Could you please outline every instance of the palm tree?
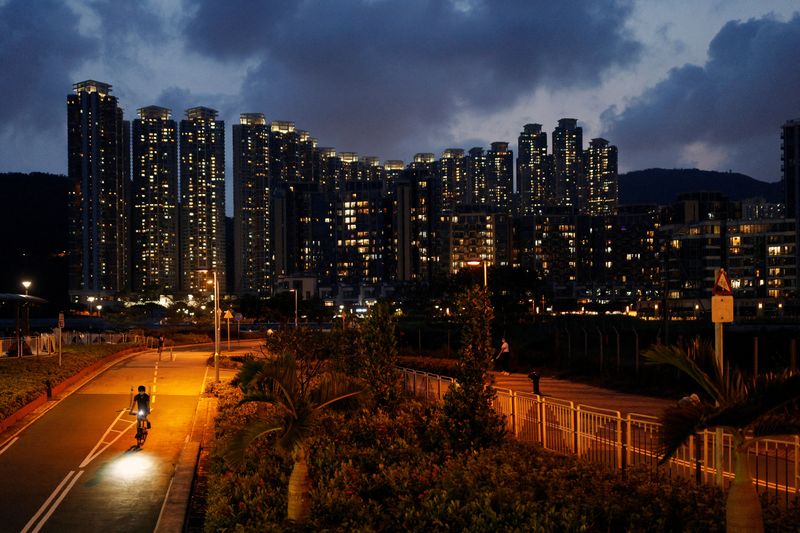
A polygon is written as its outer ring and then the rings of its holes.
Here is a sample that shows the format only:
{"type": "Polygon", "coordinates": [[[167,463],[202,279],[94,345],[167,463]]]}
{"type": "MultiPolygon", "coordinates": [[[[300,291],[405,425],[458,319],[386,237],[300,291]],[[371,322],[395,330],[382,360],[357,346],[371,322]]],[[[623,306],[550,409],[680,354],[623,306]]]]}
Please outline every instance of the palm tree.
{"type": "Polygon", "coordinates": [[[734,458],[734,479],[730,486],[726,508],[727,532],[763,532],[763,522],[760,502],[749,472],[747,450],[761,439],[798,434],[800,430],[800,373],[793,371],[767,374],[749,379],[735,370],[729,380],[725,380],[710,345],[702,344],[690,351],[678,346],[657,345],[642,353],[651,363],[671,365],[692,378],[705,392],[710,400],[690,403],[666,409],[662,416],[660,437],[664,454],[659,464],[666,462],[693,435],[708,428],[721,428],[731,433],[734,458]],[[709,374],[700,367],[702,363],[709,369],[709,374]]]}
{"type": "Polygon", "coordinates": [[[339,404],[360,394],[364,388],[345,375],[322,370],[318,362],[298,361],[293,354],[286,353],[272,360],[261,359],[245,363],[237,375],[239,385],[245,395],[241,402],[267,402],[275,407],[271,415],[254,420],[234,436],[228,444],[225,458],[235,465],[240,464],[250,443],[271,433],[277,433],[277,446],[292,455],[294,463],[289,481],[287,519],[300,523],[306,522],[310,515],[310,497],[311,482],[308,474],[306,441],[315,429],[321,412],[334,404],[339,404]]]}

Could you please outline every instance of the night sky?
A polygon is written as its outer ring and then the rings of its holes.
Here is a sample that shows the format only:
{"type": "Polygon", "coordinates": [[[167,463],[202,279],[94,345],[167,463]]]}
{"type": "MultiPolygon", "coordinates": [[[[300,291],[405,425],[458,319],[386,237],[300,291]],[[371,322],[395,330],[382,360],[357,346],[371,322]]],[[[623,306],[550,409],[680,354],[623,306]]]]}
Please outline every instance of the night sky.
{"type": "Polygon", "coordinates": [[[320,146],[408,162],[416,151],[440,154],[443,148],[485,146],[494,141],[510,141],[513,148],[524,123],[540,122],[549,135],[560,117],[578,118],[586,140],[601,135],[620,148],[620,171],[654,167],[691,167],[742,172],[765,181],[780,179],[780,126],[785,120],[800,117],[800,15],[796,1],[753,1],[746,0],[643,2],[606,1],[354,0],[259,2],[248,0],[205,1],[0,0],[0,85],[5,98],[0,109],[0,171],[66,172],[66,97],[75,81],[94,79],[112,84],[129,120],[135,118],[136,108],[151,105],[169,106],[178,121],[186,108],[202,105],[218,109],[230,129],[241,112],[264,112],[268,120],[291,120],[317,138],[320,146]]]}

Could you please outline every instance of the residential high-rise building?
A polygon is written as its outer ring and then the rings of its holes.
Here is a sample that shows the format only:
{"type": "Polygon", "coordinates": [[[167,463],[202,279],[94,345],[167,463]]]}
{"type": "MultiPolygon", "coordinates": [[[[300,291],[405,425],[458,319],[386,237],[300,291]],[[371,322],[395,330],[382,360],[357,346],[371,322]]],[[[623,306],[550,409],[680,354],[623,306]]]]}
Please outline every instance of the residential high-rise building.
{"type": "Polygon", "coordinates": [[[217,120],[218,111],[204,107],[195,107],[186,110],[186,118],[180,122],[180,160],[181,218],[180,222],[182,289],[188,293],[210,292],[212,288],[208,284],[210,273],[216,271],[219,287],[226,287],[225,234],[225,199],[224,122],[217,120]]]}
{"type": "Polygon", "coordinates": [[[577,119],[563,118],[558,121],[558,126],[552,134],[554,187],[553,195],[555,204],[577,211],[579,200],[579,192],[582,179],[582,155],[583,151],[582,144],[582,128],[577,126],[577,119]]]}
{"type": "Polygon", "coordinates": [[[486,155],[486,168],[485,173],[487,196],[488,203],[499,211],[508,213],[512,213],[513,177],[513,152],[509,150],[507,142],[493,142],[490,149],[486,155]]]}
{"type": "Polygon", "coordinates": [[[465,203],[471,205],[486,205],[488,201],[487,191],[486,176],[487,158],[484,149],[480,147],[474,147],[469,150],[466,159],[466,165],[467,187],[465,203]]]}
{"type": "Polygon", "coordinates": [[[111,85],[93,80],[87,80],[73,85],[74,94],[67,96],[68,156],[68,174],[72,184],[70,198],[68,282],[70,296],[73,301],[84,301],[88,296],[101,297],[129,290],[130,282],[129,259],[130,159],[130,124],[123,119],[123,113],[115,97],[111,95],[111,85]]]}
{"type": "Polygon", "coordinates": [[[451,214],[455,212],[456,207],[465,203],[467,184],[464,150],[451,148],[444,151],[439,162],[439,170],[441,178],[442,188],[442,214],[451,214]]]}
{"type": "Polygon", "coordinates": [[[588,148],[585,153],[584,186],[578,196],[582,198],[581,205],[583,214],[596,215],[609,215],[614,213],[618,202],[618,196],[617,147],[609,144],[607,140],[600,138],[596,138],[591,140],[588,148]]]}
{"type": "Polygon", "coordinates": [[[179,289],[178,218],[178,183],[177,124],[171,117],[171,109],[155,106],[148,106],[138,110],[139,117],[132,124],[133,181],[132,238],[132,290],[139,292],[159,291],[154,295],[173,293],[179,289]]]}
{"type": "Polygon", "coordinates": [[[547,134],[541,131],[541,124],[526,124],[518,139],[517,176],[517,187],[520,198],[520,215],[541,214],[545,206],[549,203],[552,196],[552,170],[549,165],[547,138],[547,134]]]}
{"type": "Polygon", "coordinates": [[[242,113],[240,117],[240,123],[233,127],[234,259],[234,285],[236,293],[245,294],[270,295],[272,287],[272,249],[270,235],[270,198],[269,175],[270,164],[269,154],[270,128],[263,114],[259,113],[242,113]]]}
{"type": "MultiPolygon", "coordinates": [[[[783,182],[786,200],[786,216],[795,220],[795,271],[796,275],[800,275],[800,119],[786,121],[782,128],[782,160],[783,182]]],[[[795,297],[800,296],[800,287],[795,287],[795,297]]]]}

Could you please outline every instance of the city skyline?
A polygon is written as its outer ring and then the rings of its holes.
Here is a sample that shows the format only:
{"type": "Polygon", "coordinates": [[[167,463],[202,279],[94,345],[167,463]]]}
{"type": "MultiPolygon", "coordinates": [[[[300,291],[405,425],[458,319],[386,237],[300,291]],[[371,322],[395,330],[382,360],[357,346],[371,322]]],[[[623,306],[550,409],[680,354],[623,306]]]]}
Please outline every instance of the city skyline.
{"type": "MultiPolygon", "coordinates": [[[[179,2],[122,6],[111,3],[24,3],[11,0],[0,8],[6,30],[2,58],[13,74],[4,85],[15,104],[2,111],[0,171],[46,171],[66,174],[63,95],[76,79],[98,79],[111,83],[129,121],[138,108],[154,105],[172,109],[177,114],[196,105],[219,109],[221,120],[233,125],[241,112],[265,113],[267,120],[288,120],[314,133],[320,144],[379,158],[411,161],[413,154],[505,142],[517,154],[516,138],[523,123],[541,123],[549,132],[561,117],[580,117],[585,139],[608,138],[626,155],[619,162],[621,171],[657,166],[736,170],[768,182],[780,179],[778,140],[782,122],[800,113],[800,98],[795,91],[797,73],[780,62],[781,49],[793,50],[800,37],[800,21],[791,2],[705,4],[692,8],[682,1],[666,7],[645,3],[610,2],[598,8],[527,2],[494,10],[482,2],[423,3],[347,2],[312,9],[308,3],[283,8],[265,3],[249,10],[236,3],[221,5],[199,3],[193,10],[179,2]],[[353,37],[343,17],[365,31],[360,38],[353,37]],[[429,25],[437,25],[442,35],[423,38],[429,25]],[[307,25],[293,24],[301,16],[307,25]]],[[[232,157],[228,153],[226,175],[231,171],[232,157]]]]}

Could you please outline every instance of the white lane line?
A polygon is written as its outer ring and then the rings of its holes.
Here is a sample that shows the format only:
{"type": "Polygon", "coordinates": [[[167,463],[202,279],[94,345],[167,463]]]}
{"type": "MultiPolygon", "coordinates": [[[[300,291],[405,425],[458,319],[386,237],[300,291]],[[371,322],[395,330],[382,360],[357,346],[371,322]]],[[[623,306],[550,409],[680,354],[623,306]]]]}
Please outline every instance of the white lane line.
{"type": "Polygon", "coordinates": [[[79,466],[79,468],[84,468],[93,460],[102,453],[110,446],[116,442],[126,431],[135,425],[136,421],[121,420],[121,417],[128,411],[123,409],[111,424],[88,455],[87,455],[79,466]],[[106,437],[113,432],[118,434],[111,440],[106,441],[106,437]],[[122,423],[124,429],[120,430],[115,430],[114,427],[118,423],[122,423]]]}
{"type": "Polygon", "coordinates": [[[0,450],[0,455],[1,455],[11,447],[18,439],[18,437],[13,437],[13,438],[9,440],[7,444],[0,450]]]}
{"type": "Polygon", "coordinates": [[[58,498],[53,504],[49,510],[42,518],[36,528],[31,531],[31,533],[38,533],[52,514],[60,504],[75,484],[80,476],[81,476],[84,470],[80,470],[72,479],[67,487],[66,487],[58,498]]]}
{"type": "Polygon", "coordinates": [[[200,393],[201,395],[205,393],[206,389],[206,385],[208,378],[209,368],[210,367],[206,366],[203,380],[201,386],[200,393]]]}
{"type": "Polygon", "coordinates": [[[70,471],[66,476],[59,484],[44,503],[35,514],[24,527],[20,533],[26,533],[50,504],[55,497],[56,497],[63,487],[69,480],[73,475],[76,471],[70,471]]]}

